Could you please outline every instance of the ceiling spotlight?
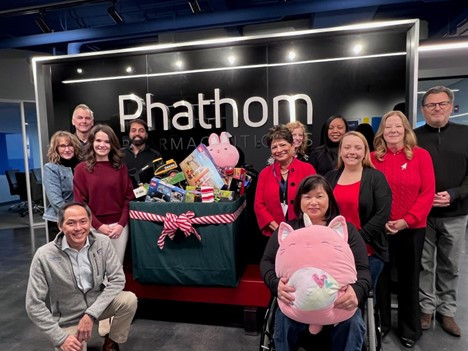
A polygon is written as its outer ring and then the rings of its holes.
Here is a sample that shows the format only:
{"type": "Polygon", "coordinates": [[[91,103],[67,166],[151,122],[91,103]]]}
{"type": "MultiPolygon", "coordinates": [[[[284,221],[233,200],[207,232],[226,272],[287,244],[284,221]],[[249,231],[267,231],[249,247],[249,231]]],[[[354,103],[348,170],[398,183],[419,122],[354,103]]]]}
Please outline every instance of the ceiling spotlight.
{"type": "Polygon", "coordinates": [[[77,70],[76,70],[78,74],[82,74],[83,73],[83,69],[81,68],[77,68],[77,70]]]}
{"type": "Polygon", "coordinates": [[[296,52],[291,50],[291,51],[288,52],[288,59],[290,60],[294,60],[296,57],[296,52]]]}
{"type": "Polygon", "coordinates": [[[178,60],[175,62],[175,66],[180,69],[181,68],[183,67],[183,62],[182,60],[178,60]]]}
{"type": "Polygon", "coordinates": [[[51,33],[52,31],[50,27],[46,23],[42,13],[35,19],[35,22],[39,28],[40,28],[43,33],[51,33]]]}
{"type": "Polygon", "coordinates": [[[356,54],[356,55],[361,53],[363,49],[363,45],[360,43],[356,44],[355,44],[352,49],[353,53],[356,54]]]}
{"type": "Polygon", "coordinates": [[[201,8],[197,0],[189,0],[188,2],[191,9],[191,10],[194,14],[199,13],[201,12],[201,8]]]}
{"type": "Polygon", "coordinates": [[[132,73],[133,71],[133,67],[132,66],[128,66],[126,69],[127,74],[128,73],[132,73]]]}
{"type": "Polygon", "coordinates": [[[230,65],[231,63],[231,65],[235,63],[236,61],[236,57],[232,55],[230,55],[230,57],[229,55],[227,59],[229,63],[230,65]]]}
{"type": "Polygon", "coordinates": [[[110,6],[107,11],[108,13],[116,24],[119,24],[124,22],[124,20],[115,7],[116,6],[110,6]]]}

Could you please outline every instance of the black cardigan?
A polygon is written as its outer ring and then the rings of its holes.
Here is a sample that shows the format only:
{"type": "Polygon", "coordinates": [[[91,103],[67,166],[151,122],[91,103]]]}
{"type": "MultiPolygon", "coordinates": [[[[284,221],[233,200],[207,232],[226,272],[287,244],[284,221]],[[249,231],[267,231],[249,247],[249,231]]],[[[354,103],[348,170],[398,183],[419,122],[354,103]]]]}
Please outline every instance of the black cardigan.
{"type": "MultiPolygon", "coordinates": [[[[371,285],[371,277],[368,265],[367,253],[365,243],[354,225],[348,222],[348,243],[353,254],[355,261],[357,276],[357,282],[351,285],[355,292],[360,305],[368,295],[371,285]]],[[[276,255],[279,247],[278,238],[278,229],[276,229],[270,237],[260,263],[260,270],[266,284],[269,288],[273,296],[277,296],[277,294],[279,279],[276,275],[275,266],[276,255]]],[[[302,220],[296,219],[288,222],[295,230],[305,227],[302,220]]]]}
{"type": "MultiPolygon", "coordinates": [[[[385,262],[389,262],[388,243],[385,231],[385,225],[389,219],[390,215],[392,200],[392,193],[384,174],[378,170],[368,167],[364,167],[360,184],[359,201],[359,215],[361,226],[360,232],[365,242],[369,244],[374,250],[377,256],[385,262]]],[[[344,169],[330,171],[325,177],[330,183],[333,189],[334,189],[344,169]]]]}

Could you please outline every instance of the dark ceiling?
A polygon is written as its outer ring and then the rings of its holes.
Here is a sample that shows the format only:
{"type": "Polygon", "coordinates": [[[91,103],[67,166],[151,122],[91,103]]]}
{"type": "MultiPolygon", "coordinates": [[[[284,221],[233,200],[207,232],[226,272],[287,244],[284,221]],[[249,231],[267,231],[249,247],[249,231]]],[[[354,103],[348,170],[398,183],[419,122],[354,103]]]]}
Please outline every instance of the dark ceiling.
{"type": "Polygon", "coordinates": [[[397,19],[420,18],[427,26],[427,38],[431,40],[468,35],[468,0],[430,0],[287,0],[120,0],[116,1],[102,0],[21,0],[7,1],[0,1],[0,49],[17,48],[61,54],[123,48],[150,43],[162,42],[161,36],[170,33],[183,33],[209,29],[222,28],[225,34],[232,36],[244,35],[248,26],[274,22],[302,23],[301,29],[310,28],[330,27],[361,22],[397,19]],[[110,16],[113,8],[123,21],[119,23],[110,16]]]}

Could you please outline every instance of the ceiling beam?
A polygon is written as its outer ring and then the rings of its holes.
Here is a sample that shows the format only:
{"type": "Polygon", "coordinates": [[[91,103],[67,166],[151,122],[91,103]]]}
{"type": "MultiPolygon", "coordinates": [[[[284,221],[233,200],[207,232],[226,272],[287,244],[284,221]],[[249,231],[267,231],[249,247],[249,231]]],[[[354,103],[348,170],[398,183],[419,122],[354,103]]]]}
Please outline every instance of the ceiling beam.
{"type": "Polygon", "coordinates": [[[330,0],[324,1],[283,2],[272,5],[247,8],[238,10],[209,13],[201,13],[196,15],[189,15],[163,20],[159,19],[143,22],[92,28],[87,28],[12,38],[0,40],[0,49],[11,48],[32,47],[42,45],[49,45],[73,42],[110,39],[117,37],[125,38],[153,36],[159,33],[189,31],[204,29],[234,26],[277,21],[289,16],[303,15],[354,8],[415,2],[419,0],[330,0]]]}

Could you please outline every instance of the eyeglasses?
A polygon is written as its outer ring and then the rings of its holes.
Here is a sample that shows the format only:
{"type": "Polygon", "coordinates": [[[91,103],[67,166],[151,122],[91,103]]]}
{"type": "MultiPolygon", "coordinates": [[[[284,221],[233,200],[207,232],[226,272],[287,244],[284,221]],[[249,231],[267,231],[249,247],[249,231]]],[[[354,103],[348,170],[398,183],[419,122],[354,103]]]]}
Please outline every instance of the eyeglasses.
{"type": "Polygon", "coordinates": [[[65,148],[74,149],[73,145],[69,144],[70,145],[61,144],[59,146],[58,144],[58,149],[63,150],[67,149],[65,148]]]}
{"type": "Polygon", "coordinates": [[[430,110],[434,110],[435,109],[437,105],[442,109],[444,109],[449,105],[452,103],[448,101],[442,101],[444,102],[432,103],[428,103],[424,105],[424,107],[430,110]]]}

